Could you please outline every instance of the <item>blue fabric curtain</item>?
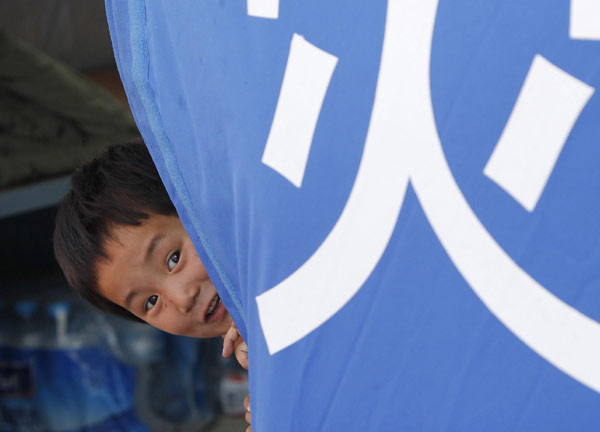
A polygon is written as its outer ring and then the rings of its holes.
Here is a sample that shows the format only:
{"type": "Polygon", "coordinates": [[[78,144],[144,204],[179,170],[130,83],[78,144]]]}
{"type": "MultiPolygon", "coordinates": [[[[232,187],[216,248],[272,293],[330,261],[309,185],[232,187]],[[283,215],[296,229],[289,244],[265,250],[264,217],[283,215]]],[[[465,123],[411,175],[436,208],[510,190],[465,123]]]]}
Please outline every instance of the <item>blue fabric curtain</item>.
{"type": "Polygon", "coordinates": [[[514,2],[445,0],[344,2],[252,0],[246,2],[107,0],[107,14],[116,58],[135,119],[181,217],[224,302],[249,345],[253,431],[422,430],[594,430],[600,427],[600,212],[599,128],[600,42],[594,6],[579,0],[514,2]]]}

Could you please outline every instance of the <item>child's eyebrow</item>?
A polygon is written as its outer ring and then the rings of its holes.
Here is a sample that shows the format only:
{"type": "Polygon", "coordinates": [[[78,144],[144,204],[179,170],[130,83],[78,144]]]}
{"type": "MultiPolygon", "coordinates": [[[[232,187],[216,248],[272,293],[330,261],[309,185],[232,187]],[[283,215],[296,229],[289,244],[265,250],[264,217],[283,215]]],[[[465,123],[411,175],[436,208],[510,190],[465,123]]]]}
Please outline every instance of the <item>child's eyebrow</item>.
{"type": "Polygon", "coordinates": [[[146,262],[150,261],[152,255],[156,249],[158,244],[165,236],[164,234],[158,234],[154,236],[150,242],[145,255],[144,261],[146,262]]]}
{"type": "Polygon", "coordinates": [[[123,304],[125,308],[125,309],[130,310],[131,308],[131,303],[133,299],[137,294],[137,291],[135,290],[131,291],[130,291],[126,297],[123,304]]]}

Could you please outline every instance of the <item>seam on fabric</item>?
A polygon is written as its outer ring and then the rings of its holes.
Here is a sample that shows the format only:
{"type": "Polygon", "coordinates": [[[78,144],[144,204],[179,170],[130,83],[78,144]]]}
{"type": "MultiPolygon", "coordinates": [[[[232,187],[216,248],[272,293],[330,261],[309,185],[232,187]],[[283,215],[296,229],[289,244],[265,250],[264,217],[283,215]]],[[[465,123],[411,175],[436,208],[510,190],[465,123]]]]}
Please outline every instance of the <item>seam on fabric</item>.
{"type": "Polygon", "coordinates": [[[164,132],[163,124],[161,115],[148,81],[149,62],[148,57],[148,49],[145,38],[145,26],[146,20],[145,5],[143,0],[129,0],[130,33],[132,64],[132,77],[147,115],[149,124],[156,140],[167,172],[171,178],[174,188],[181,202],[206,254],[209,258],[224,287],[238,310],[238,314],[247,328],[246,321],[240,301],[223,269],[216,260],[197,219],[193,215],[191,199],[178,165],[170,141],[164,132]]]}

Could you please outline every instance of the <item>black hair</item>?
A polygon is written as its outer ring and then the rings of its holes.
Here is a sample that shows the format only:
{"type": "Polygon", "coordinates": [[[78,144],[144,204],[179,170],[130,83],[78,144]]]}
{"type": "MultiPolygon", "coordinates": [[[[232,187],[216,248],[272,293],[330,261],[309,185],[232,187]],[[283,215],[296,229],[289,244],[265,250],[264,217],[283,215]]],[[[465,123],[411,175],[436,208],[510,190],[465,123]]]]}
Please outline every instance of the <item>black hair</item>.
{"type": "Polygon", "coordinates": [[[94,306],[122,317],[136,321],[143,321],[122,307],[110,301],[99,293],[97,282],[97,266],[103,260],[109,260],[105,249],[106,242],[111,239],[111,233],[117,225],[140,226],[151,214],[166,215],[176,215],[176,211],[161,180],[150,155],[142,140],[138,139],[129,143],[111,146],[101,155],[75,171],[71,178],[71,189],[60,203],[55,221],[54,242],[54,250],[55,256],[70,286],[94,306]]]}

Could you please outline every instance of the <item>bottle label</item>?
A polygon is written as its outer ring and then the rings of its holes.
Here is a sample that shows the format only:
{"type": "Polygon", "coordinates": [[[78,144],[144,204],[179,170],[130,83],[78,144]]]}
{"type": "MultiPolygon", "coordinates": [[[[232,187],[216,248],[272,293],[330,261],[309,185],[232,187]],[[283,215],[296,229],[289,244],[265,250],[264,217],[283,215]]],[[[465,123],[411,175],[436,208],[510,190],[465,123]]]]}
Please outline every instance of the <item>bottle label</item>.
{"type": "Polygon", "coordinates": [[[32,363],[30,362],[0,362],[0,398],[31,398],[34,393],[34,385],[32,363]]]}
{"type": "Polygon", "coordinates": [[[57,349],[22,348],[4,347],[0,346],[0,432],[15,431],[34,431],[41,430],[49,432],[75,431],[79,432],[112,431],[116,432],[147,431],[146,427],[140,423],[135,414],[133,400],[135,381],[135,370],[130,366],[119,363],[109,352],[95,348],[57,349]]]}

